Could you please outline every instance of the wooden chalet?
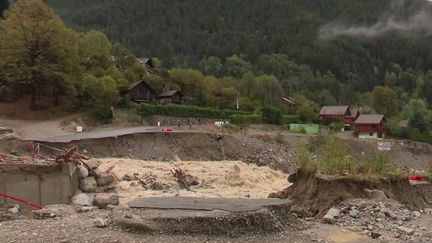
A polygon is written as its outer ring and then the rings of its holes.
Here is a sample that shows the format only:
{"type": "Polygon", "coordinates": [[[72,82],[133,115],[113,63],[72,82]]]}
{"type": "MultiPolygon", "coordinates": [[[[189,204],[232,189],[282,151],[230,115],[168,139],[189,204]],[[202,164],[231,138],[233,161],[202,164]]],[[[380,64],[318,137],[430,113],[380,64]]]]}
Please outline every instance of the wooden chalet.
{"type": "Polygon", "coordinates": [[[360,115],[360,113],[359,109],[354,108],[350,108],[350,116],[346,117],[346,120],[348,120],[350,124],[354,124],[357,119],[360,115]]]}
{"type": "Polygon", "coordinates": [[[351,113],[349,106],[323,106],[320,111],[319,114],[319,118],[322,124],[329,124],[335,122],[340,122],[344,124],[351,124],[351,119],[350,121],[351,113]]]}
{"type": "Polygon", "coordinates": [[[150,102],[156,99],[156,93],[153,88],[152,88],[142,80],[140,80],[129,85],[127,89],[121,92],[121,96],[129,95],[130,99],[136,102],[150,102]]]}
{"type": "Polygon", "coordinates": [[[178,90],[170,90],[165,92],[164,92],[158,96],[158,99],[159,103],[164,104],[171,104],[171,103],[175,104],[179,104],[183,103],[183,94],[178,90]]]}
{"type": "Polygon", "coordinates": [[[359,138],[370,138],[372,139],[385,138],[386,129],[385,124],[386,126],[386,120],[384,115],[380,114],[363,114],[358,117],[356,121],[355,120],[356,132],[359,138]]]}
{"type": "Polygon", "coordinates": [[[146,57],[142,58],[137,58],[137,61],[144,66],[144,67],[148,72],[153,74],[157,73],[157,71],[153,62],[151,58],[147,58],[146,57]]]}

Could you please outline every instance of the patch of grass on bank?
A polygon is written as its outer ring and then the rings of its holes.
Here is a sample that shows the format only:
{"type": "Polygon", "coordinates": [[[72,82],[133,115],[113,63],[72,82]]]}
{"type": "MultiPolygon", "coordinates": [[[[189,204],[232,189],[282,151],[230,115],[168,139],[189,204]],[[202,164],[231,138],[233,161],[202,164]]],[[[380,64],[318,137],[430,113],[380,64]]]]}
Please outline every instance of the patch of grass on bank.
{"type": "Polygon", "coordinates": [[[300,167],[308,171],[317,171],[328,174],[337,175],[355,175],[367,177],[371,179],[388,178],[399,178],[406,177],[406,173],[399,170],[392,163],[388,155],[377,151],[364,161],[361,161],[354,159],[351,146],[341,139],[334,137],[328,137],[320,136],[310,140],[308,144],[302,147],[297,151],[295,161],[300,167]]]}

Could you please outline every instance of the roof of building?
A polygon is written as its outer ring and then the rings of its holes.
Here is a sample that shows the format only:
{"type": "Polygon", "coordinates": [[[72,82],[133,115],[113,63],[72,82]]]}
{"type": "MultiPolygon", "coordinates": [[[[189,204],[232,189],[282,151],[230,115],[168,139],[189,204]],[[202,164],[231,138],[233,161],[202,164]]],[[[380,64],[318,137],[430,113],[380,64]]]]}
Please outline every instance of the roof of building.
{"type": "Polygon", "coordinates": [[[359,112],[359,109],[355,108],[350,108],[351,117],[356,117],[359,112]]]}
{"type": "Polygon", "coordinates": [[[138,62],[139,62],[144,65],[146,65],[151,68],[154,68],[154,65],[152,59],[147,57],[143,57],[141,58],[137,58],[138,62]]]}
{"type": "Polygon", "coordinates": [[[164,97],[170,97],[177,93],[177,92],[181,94],[182,93],[178,90],[170,90],[166,91],[159,95],[159,97],[163,98],[164,97]]]}
{"type": "Polygon", "coordinates": [[[129,84],[128,89],[127,87],[126,91],[129,91],[133,89],[140,84],[143,83],[150,89],[154,92],[155,92],[153,88],[146,83],[145,82],[144,80],[139,80],[141,81],[137,81],[133,83],[129,84]]]}
{"type": "Polygon", "coordinates": [[[380,124],[384,118],[385,121],[385,116],[381,114],[363,114],[358,117],[358,118],[355,122],[355,124],[380,124]]]}
{"type": "Polygon", "coordinates": [[[320,111],[319,115],[345,115],[348,109],[349,112],[349,106],[323,106],[320,111]]]}

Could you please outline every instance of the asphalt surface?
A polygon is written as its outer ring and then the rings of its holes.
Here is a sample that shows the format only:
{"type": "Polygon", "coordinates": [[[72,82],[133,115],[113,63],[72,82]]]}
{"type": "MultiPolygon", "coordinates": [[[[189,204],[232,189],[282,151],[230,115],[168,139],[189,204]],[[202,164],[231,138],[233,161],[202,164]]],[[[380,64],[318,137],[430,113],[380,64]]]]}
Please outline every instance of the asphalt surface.
{"type": "Polygon", "coordinates": [[[290,200],[276,199],[259,199],[225,198],[207,198],[185,197],[156,197],[152,198],[138,198],[128,203],[129,208],[165,209],[174,209],[197,210],[205,210],[207,211],[220,210],[232,212],[241,212],[256,211],[263,207],[287,204],[291,202],[290,200]]]}
{"type": "MultiPolygon", "coordinates": [[[[36,139],[34,141],[42,142],[55,143],[68,143],[74,141],[105,138],[117,137],[134,134],[151,133],[174,132],[181,132],[174,129],[171,131],[163,131],[164,127],[147,127],[141,126],[143,127],[136,127],[124,128],[108,130],[103,130],[88,132],[77,133],[65,135],[46,138],[36,139]]],[[[191,130],[190,133],[195,131],[191,130]]]]}

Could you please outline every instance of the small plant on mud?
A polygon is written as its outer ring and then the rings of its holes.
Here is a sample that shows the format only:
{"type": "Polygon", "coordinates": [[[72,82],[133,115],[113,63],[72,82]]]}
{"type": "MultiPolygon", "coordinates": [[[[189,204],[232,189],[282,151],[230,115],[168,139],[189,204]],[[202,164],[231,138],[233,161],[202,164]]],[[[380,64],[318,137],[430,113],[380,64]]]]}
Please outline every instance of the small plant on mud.
{"type": "Polygon", "coordinates": [[[284,142],[283,136],[280,132],[278,133],[274,136],[274,140],[278,143],[283,144],[284,142]]]}
{"type": "Polygon", "coordinates": [[[429,162],[429,167],[427,173],[427,175],[426,175],[429,180],[432,180],[432,161],[429,162]]]}
{"type": "Polygon", "coordinates": [[[301,147],[303,148],[298,149],[296,153],[295,161],[297,165],[304,169],[308,171],[316,171],[318,168],[316,161],[314,161],[312,153],[305,147],[301,147]]]}

